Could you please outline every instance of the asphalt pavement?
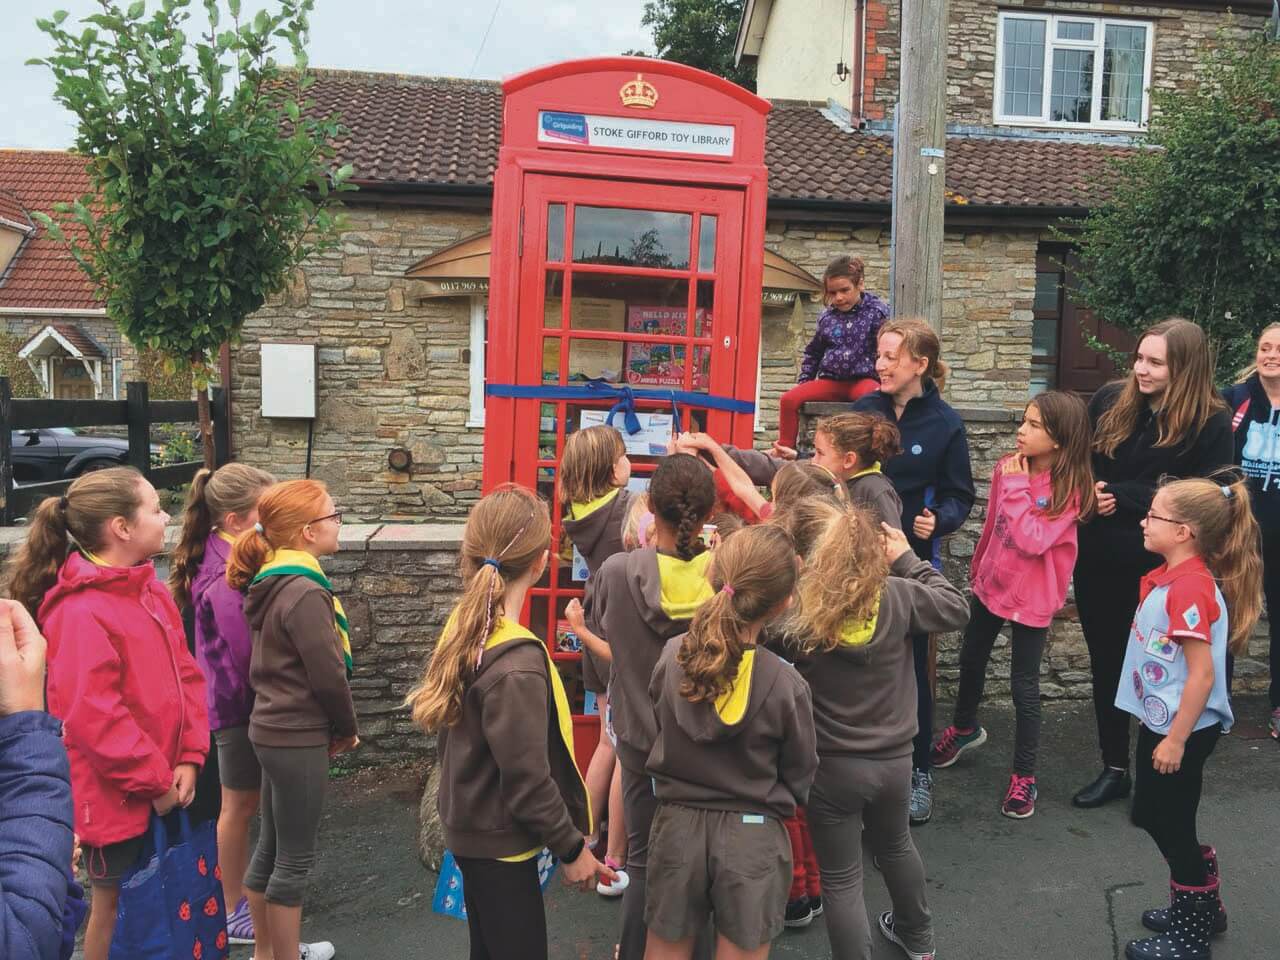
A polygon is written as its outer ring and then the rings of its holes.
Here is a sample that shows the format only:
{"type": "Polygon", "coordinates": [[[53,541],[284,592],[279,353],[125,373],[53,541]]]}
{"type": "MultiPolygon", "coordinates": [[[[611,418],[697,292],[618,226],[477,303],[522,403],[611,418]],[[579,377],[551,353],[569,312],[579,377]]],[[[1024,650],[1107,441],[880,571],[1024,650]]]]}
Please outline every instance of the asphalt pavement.
{"type": "MultiPolygon", "coordinates": [[[[1041,752],[1040,797],[1034,818],[1012,822],[998,813],[1012,756],[1012,712],[988,707],[982,717],[990,735],[987,744],[937,774],[935,819],[914,832],[926,864],[940,960],[1031,957],[1042,960],[1111,960],[1122,957],[1126,940],[1142,935],[1140,912],[1167,900],[1167,874],[1152,841],[1129,822],[1127,802],[1088,812],[1071,808],[1069,796],[1097,773],[1097,753],[1089,704],[1046,705],[1041,752]]],[[[450,960],[468,957],[466,923],[431,913],[435,876],[421,867],[414,851],[419,772],[407,767],[364,771],[333,781],[322,829],[320,861],[307,898],[304,936],[334,941],[340,960],[450,960]]],[[[1259,735],[1265,704],[1252,700],[1236,705],[1253,730],[1223,738],[1210,761],[1200,819],[1201,840],[1218,848],[1231,929],[1214,943],[1214,960],[1271,960],[1280,956],[1280,920],[1275,891],[1280,835],[1280,745],[1259,735]]],[[[564,888],[556,880],[547,898],[552,959],[607,960],[612,957],[619,904],[564,888]]],[[[771,953],[776,958],[829,958],[825,929],[820,918],[805,930],[781,934],[771,953]]],[[[891,905],[878,874],[868,871],[867,906],[872,916],[891,905]]],[[[904,957],[876,933],[876,960],[904,957]]],[[[249,949],[241,948],[234,960],[248,960],[249,949]]]]}

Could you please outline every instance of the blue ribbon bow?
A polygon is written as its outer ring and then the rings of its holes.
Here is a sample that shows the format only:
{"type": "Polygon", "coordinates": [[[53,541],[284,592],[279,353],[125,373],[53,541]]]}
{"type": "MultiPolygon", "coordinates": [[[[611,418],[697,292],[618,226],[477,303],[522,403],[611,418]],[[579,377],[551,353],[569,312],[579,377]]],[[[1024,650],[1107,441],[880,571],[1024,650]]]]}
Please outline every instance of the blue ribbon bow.
{"type": "Polygon", "coordinates": [[[582,385],[536,385],[486,384],[486,396],[515,399],[614,401],[605,422],[612,427],[615,415],[621,412],[627,434],[636,434],[642,429],[635,407],[636,400],[650,400],[670,402],[677,425],[680,420],[679,405],[727,411],[733,413],[755,413],[755,402],[718,395],[668,389],[635,389],[625,385],[615,385],[599,378],[586,380],[582,385]]]}

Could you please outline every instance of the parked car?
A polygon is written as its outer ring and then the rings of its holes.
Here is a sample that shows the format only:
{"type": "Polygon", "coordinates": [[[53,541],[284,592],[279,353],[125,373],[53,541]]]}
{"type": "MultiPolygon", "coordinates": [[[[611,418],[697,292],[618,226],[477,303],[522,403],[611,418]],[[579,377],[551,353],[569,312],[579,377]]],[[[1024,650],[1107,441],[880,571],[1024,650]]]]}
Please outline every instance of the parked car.
{"type": "Polygon", "coordinates": [[[56,427],[12,431],[11,442],[14,482],[18,484],[46,482],[74,478],[84,473],[126,463],[128,458],[128,442],[122,439],[102,436],[81,435],[71,428],[56,427]]]}

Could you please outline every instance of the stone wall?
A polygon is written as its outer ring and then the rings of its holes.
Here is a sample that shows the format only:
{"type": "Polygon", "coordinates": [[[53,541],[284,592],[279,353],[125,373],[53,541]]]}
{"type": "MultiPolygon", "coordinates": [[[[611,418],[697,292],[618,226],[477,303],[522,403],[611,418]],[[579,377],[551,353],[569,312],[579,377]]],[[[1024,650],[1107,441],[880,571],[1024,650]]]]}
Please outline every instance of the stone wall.
{"type": "MultiPolygon", "coordinates": [[[[1030,13],[1071,13],[1087,16],[1127,17],[1154,23],[1154,45],[1152,61],[1153,87],[1160,90],[1187,89],[1196,82],[1199,52],[1216,42],[1219,29],[1236,38],[1263,28],[1267,18],[1247,15],[1227,16],[1224,11],[1154,6],[1140,3],[1086,2],[1079,0],[1011,0],[997,4],[989,0],[950,0],[947,55],[947,119],[950,123],[992,125],[998,12],[1024,8],[1030,13]]],[[[874,21],[882,24],[871,39],[877,46],[868,48],[869,102],[868,117],[885,110],[891,111],[899,92],[900,5],[889,2],[874,21]],[[871,64],[885,71],[871,77],[871,64]]],[[[873,1],[869,7],[881,6],[873,1]]]]}
{"type": "Polygon", "coordinates": [[[380,520],[462,517],[478,495],[483,429],[468,426],[470,304],[466,298],[419,300],[404,273],[414,263],[464,237],[488,229],[489,215],[462,211],[372,207],[349,204],[344,211],[350,224],[337,250],[310,258],[284,295],[276,298],[246,321],[241,346],[233,350],[234,447],[238,457],[287,477],[302,476],[306,457],[307,423],[261,417],[260,342],[313,342],[318,348],[318,416],[314,426],[312,475],[327,482],[348,514],[380,520]],[[413,452],[413,470],[407,474],[388,469],[387,452],[398,445],[413,452]]]}

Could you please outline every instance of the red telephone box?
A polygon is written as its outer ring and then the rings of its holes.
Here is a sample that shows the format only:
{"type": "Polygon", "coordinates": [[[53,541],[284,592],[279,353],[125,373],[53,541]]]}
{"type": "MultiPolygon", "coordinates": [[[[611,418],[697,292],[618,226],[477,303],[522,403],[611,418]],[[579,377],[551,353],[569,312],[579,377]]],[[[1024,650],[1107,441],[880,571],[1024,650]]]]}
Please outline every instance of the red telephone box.
{"type": "Polygon", "coordinates": [[[584,715],[579,658],[561,624],[567,601],[583,593],[570,544],[561,535],[556,473],[567,433],[602,420],[615,407],[636,477],[642,484],[662,452],[663,430],[704,429],[741,446],[752,444],[767,190],[764,144],[768,102],[721,78],[681,64],[641,58],[615,57],[559,63],[515,76],[504,83],[504,120],[494,192],[483,489],[511,480],[536,489],[552,505],[552,564],[531,593],[524,620],[550,647],[574,703],[577,757],[584,770],[598,738],[598,716],[584,715]],[[643,423],[639,434],[623,426],[632,410],[643,423]]]}

